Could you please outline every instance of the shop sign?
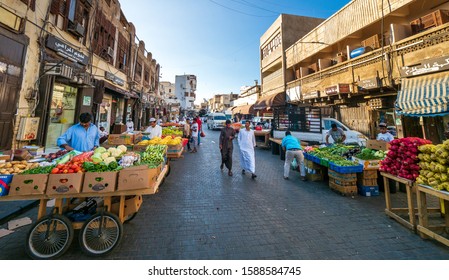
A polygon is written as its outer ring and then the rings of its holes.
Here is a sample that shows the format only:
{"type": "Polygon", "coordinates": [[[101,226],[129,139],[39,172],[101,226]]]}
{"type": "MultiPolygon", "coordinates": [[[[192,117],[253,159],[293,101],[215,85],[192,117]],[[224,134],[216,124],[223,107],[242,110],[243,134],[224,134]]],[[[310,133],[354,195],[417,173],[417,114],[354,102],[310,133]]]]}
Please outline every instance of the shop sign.
{"type": "Polygon", "coordinates": [[[74,62],[76,62],[83,65],[87,65],[89,60],[88,56],[81,52],[75,49],[71,46],[65,43],[54,36],[50,35],[49,35],[47,39],[46,46],[50,49],[54,50],[55,51],[61,56],[66,58],[74,62]]]}
{"type": "Polygon", "coordinates": [[[349,84],[337,84],[337,85],[330,87],[325,88],[325,91],[326,95],[331,96],[329,95],[345,94],[349,94],[350,92],[350,88],[349,84]]]}
{"type": "Polygon", "coordinates": [[[380,88],[380,79],[377,77],[373,77],[375,78],[366,79],[358,82],[358,90],[367,90],[380,88]]]}
{"type": "Polygon", "coordinates": [[[286,91],[287,96],[289,101],[299,101],[300,99],[301,87],[299,86],[294,86],[296,87],[288,88],[286,91]]]}
{"type": "Polygon", "coordinates": [[[105,79],[106,79],[113,82],[114,83],[121,86],[124,86],[124,80],[121,79],[115,75],[107,71],[105,71],[105,79]]]}
{"type": "Polygon", "coordinates": [[[312,91],[314,92],[303,93],[303,99],[312,99],[319,98],[320,96],[320,91],[312,91]]]}
{"type": "Polygon", "coordinates": [[[91,96],[83,96],[83,106],[91,106],[91,102],[92,98],[91,96]]]}
{"type": "Polygon", "coordinates": [[[341,104],[346,104],[346,101],[343,99],[337,99],[333,100],[334,104],[338,105],[341,104]]]}
{"type": "Polygon", "coordinates": [[[402,67],[400,70],[401,77],[411,77],[424,74],[442,71],[447,70],[449,70],[449,55],[444,57],[427,59],[415,65],[402,67]]]}

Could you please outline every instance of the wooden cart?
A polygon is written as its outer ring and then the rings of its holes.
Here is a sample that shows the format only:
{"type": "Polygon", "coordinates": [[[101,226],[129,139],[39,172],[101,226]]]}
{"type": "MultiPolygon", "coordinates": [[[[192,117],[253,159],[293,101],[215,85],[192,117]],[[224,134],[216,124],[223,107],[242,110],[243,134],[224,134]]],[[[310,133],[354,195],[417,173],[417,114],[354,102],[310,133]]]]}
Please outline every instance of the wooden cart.
{"type": "Polygon", "coordinates": [[[38,211],[37,220],[32,226],[27,236],[26,245],[27,252],[33,259],[54,259],[59,257],[67,251],[74,237],[74,229],[80,229],[79,240],[82,250],[89,255],[96,256],[102,256],[112,251],[119,243],[123,235],[123,224],[132,219],[137,213],[141,205],[143,195],[154,194],[162,183],[168,171],[168,165],[165,165],[158,177],[155,184],[155,188],[108,192],[102,193],[81,193],[66,195],[62,194],[46,195],[48,194],[36,195],[10,196],[0,197],[0,201],[27,200],[39,200],[40,202],[38,211]],[[76,222],[69,220],[64,214],[76,207],[72,203],[73,199],[90,199],[89,198],[103,198],[103,207],[98,207],[93,215],[81,222],[76,222]],[[55,199],[55,206],[51,214],[47,214],[47,204],[50,199],[55,199]],[[118,203],[113,203],[115,199],[118,203]]]}

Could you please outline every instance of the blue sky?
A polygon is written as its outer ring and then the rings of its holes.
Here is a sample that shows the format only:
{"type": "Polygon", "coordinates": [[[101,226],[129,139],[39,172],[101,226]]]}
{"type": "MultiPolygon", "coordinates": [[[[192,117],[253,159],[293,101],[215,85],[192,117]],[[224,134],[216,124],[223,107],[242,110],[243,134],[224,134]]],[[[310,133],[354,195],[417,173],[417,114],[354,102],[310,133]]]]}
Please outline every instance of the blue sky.
{"type": "Polygon", "coordinates": [[[205,98],[210,99],[214,94],[231,93],[239,93],[241,86],[254,85],[254,80],[258,80],[260,85],[260,68],[259,53],[260,37],[271,25],[281,13],[323,18],[327,18],[347,4],[349,0],[233,0],[120,0],[121,7],[128,21],[136,25],[137,37],[145,42],[146,50],[152,53],[154,58],[161,65],[162,81],[175,82],[175,75],[191,74],[196,75],[198,80],[197,91],[197,104],[205,98]]]}

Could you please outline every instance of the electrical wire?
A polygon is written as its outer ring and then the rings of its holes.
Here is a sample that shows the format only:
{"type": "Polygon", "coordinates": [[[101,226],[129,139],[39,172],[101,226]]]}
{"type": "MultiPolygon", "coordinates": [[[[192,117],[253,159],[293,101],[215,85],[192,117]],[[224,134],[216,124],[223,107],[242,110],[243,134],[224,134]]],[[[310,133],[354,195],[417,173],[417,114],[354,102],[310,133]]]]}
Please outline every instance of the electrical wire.
{"type": "Polygon", "coordinates": [[[211,2],[226,9],[230,10],[234,12],[249,16],[263,18],[274,17],[272,16],[263,16],[259,15],[251,14],[237,10],[238,9],[231,8],[214,1],[215,0],[208,0],[211,2]]]}

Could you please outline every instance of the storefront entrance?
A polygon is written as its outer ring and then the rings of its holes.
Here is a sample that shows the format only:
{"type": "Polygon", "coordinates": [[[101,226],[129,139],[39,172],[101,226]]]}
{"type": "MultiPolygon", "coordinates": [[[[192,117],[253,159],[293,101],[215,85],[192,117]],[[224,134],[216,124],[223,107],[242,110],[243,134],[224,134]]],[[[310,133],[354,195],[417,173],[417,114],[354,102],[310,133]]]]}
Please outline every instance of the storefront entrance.
{"type": "Polygon", "coordinates": [[[56,143],[58,137],[64,133],[70,127],[74,124],[78,122],[76,114],[76,105],[78,90],[77,88],[67,85],[59,83],[55,83],[53,87],[53,91],[48,118],[48,127],[45,145],[46,150],[49,149],[58,148],[56,143]]]}
{"type": "Polygon", "coordinates": [[[108,133],[109,133],[111,129],[111,114],[112,106],[111,108],[112,102],[112,96],[108,94],[105,94],[101,104],[100,105],[99,122],[98,120],[99,127],[103,126],[108,133]]]}

